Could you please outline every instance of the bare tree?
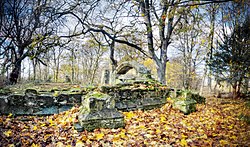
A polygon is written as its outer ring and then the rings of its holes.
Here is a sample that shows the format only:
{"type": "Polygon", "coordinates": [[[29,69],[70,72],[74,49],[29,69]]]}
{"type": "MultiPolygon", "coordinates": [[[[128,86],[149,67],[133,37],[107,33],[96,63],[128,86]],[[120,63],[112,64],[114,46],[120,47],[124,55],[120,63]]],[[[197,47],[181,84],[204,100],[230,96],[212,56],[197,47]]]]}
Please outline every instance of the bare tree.
{"type": "Polygon", "coordinates": [[[29,56],[34,56],[32,57],[37,58],[34,54],[32,55],[31,51],[35,50],[36,54],[38,54],[45,51],[43,50],[38,50],[41,48],[36,48],[37,44],[45,40],[49,36],[53,34],[53,28],[50,24],[52,20],[50,15],[51,15],[49,11],[46,11],[50,1],[32,0],[5,0],[3,3],[3,15],[1,21],[1,37],[4,41],[4,43],[0,45],[2,49],[1,54],[5,55],[6,59],[13,65],[13,67],[9,78],[11,83],[16,83],[20,73],[21,69],[21,64],[24,59],[29,56]]]}
{"type": "MultiPolygon", "coordinates": [[[[107,50],[107,47],[103,46],[95,41],[94,39],[89,39],[86,43],[82,45],[81,53],[82,61],[82,66],[83,74],[85,77],[84,81],[85,81],[90,84],[93,84],[97,78],[101,76],[101,75],[97,73],[101,63],[102,63],[102,57],[107,50]]],[[[99,37],[97,37],[99,40],[100,42],[101,38],[99,37]]]]}
{"type": "MultiPolygon", "coordinates": [[[[227,2],[231,0],[214,1],[210,0],[206,1],[193,1],[171,0],[162,1],[144,0],[136,0],[131,2],[129,1],[110,1],[115,4],[108,3],[109,6],[114,9],[114,13],[109,14],[110,18],[106,16],[105,20],[109,19],[109,22],[114,22],[111,18],[126,18],[127,21],[121,21],[120,24],[119,31],[113,27],[109,24],[103,24],[103,20],[101,18],[98,22],[92,23],[88,23],[87,19],[85,22],[81,21],[81,17],[76,14],[74,14],[82,23],[85,27],[85,33],[92,32],[97,32],[101,33],[105,36],[111,40],[111,47],[114,46],[114,42],[119,43],[125,44],[138,50],[150,58],[154,60],[157,68],[158,79],[161,83],[166,84],[166,79],[165,75],[166,71],[166,64],[168,60],[168,51],[169,45],[173,42],[172,38],[173,32],[178,24],[185,14],[184,10],[189,8],[189,7],[208,4],[211,3],[218,3],[227,2]],[[144,32],[144,44],[139,44],[138,42],[134,42],[124,35],[124,30],[122,30],[123,26],[130,26],[127,24],[132,24],[131,29],[126,30],[127,34],[134,34],[138,32],[144,32]]],[[[98,13],[92,13],[92,14],[96,20],[99,16],[98,13]]],[[[103,2],[101,7],[105,7],[105,2],[103,2]]],[[[90,22],[94,22],[91,19],[90,22]]],[[[112,58],[112,52],[111,55],[112,58]]]]}
{"type": "Polygon", "coordinates": [[[0,33],[1,43],[0,45],[1,49],[0,53],[4,59],[4,64],[8,63],[7,68],[11,67],[12,69],[10,74],[9,79],[11,83],[16,83],[20,73],[21,69],[21,63],[27,56],[45,65],[45,63],[39,58],[39,54],[47,52],[50,47],[59,45],[59,41],[61,37],[57,37],[59,35],[63,36],[57,30],[65,26],[66,18],[56,12],[70,9],[70,10],[74,9],[77,3],[71,3],[66,0],[60,2],[56,0],[52,1],[48,0],[2,0],[1,3],[3,7],[1,10],[1,35],[0,33]]]}
{"type": "Polygon", "coordinates": [[[182,78],[183,84],[182,86],[186,89],[196,89],[197,87],[197,81],[198,79],[197,74],[197,70],[198,66],[204,58],[205,49],[204,48],[202,36],[206,35],[203,33],[202,28],[202,18],[203,18],[198,8],[191,8],[185,13],[189,15],[183,16],[185,17],[178,25],[176,30],[175,31],[176,35],[175,39],[179,41],[176,46],[176,47],[179,51],[181,55],[179,55],[181,59],[181,63],[183,67],[183,71],[182,78]]]}

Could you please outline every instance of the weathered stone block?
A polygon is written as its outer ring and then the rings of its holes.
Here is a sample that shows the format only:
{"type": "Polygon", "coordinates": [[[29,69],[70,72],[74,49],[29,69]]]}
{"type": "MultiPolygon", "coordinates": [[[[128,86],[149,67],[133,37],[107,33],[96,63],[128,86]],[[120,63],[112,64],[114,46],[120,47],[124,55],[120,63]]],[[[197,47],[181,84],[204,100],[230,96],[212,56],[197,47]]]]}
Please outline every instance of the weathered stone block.
{"type": "Polygon", "coordinates": [[[32,89],[26,89],[25,92],[25,96],[29,97],[33,97],[38,95],[40,94],[36,91],[38,90],[32,89]]]}
{"type": "Polygon", "coordinates": [[[86,130],[88,131],[92,131],[97,128],[117,128],[124,127],[124,116],[119,112],[115,109],[103,109],[100,111],[93,111],[87,114],[80,114],[78,118],[81,126],[86,130]]]}
{"type": "Polygon", "coordinates": [[[177,109],[184,113],[185,114],[189,114],[195,111],[196,109],[196,101],[192,99],[187,99],[181,100],[182,99],[174,101],[173,106],[173,108],[177,109]]]}
{"type": "Polygon", "coordinates": [[[0,96],[0,114],[7,114],[11,113],[10,109],[9,108],[7,96],[0,96]]]}
{"type": "Polygon", "coordinates": [[[36,100],[41,107],[45,107],[54,106],[56,105],[54,97],[50,95],[40,95],[38,96],[37,96],[36,100]]]}
{"type": "Polygon", "coordinates": [[[124,116],[119,112],[115,109],[115,102],[114,98],[106,94],[95,92],[94,93],[90,93],[85,96],[82,101],[82,105],[79,112],[79,116],[78,119],[81,126],[86,130],[91,131],[97,128],[115,128],[124,127],[124,116]]]}
{"type": "Polygon", "coordinates": [[[127,103],[126,101],[117,101],[115,105],[115,108],[122,111],[127,111],[128,110],[127,103]]]}
{"type": "Polygon", "coordinates": [[[160,108],[162,106],[166,103],[166,99],[162,98],[146,98],[141,101],[142,104],[140,105],[142,105],[144,110],[148,110],[156,108],[160,108]]]}
{"type": "Polygon", "coordinates": [[[58,114],[59,113],[59,109],[58,106],[52,106],[48,107],[42,108],[38,111],[33,113],[32,115],[49,115],[58,114]]]}
{"type": "Polygon", "coordinates": [[[24,104],[23,100],[24,102],[24,96],[20,94],[15,94],[8,96],[8,98],[7,98],[9,102],[9,105],[16,106],[20,106],[18,105],[22,106],[24,105],[24,104]]]}

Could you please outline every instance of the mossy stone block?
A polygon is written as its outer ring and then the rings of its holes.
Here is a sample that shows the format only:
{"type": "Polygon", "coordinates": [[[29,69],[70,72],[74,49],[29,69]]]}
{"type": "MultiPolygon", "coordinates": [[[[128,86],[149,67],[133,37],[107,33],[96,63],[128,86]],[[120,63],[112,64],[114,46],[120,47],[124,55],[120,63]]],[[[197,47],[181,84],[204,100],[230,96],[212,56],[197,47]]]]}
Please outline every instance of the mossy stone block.
{"type": "Polygon", "coordinates": [[[184,113],[185,114],[189,114],[195,111],[196,109],[196,101],[192,99],[187,99],[185,100],[178,100],[174,101],[173,106],[173,108],[177,109],[184,113]]]}

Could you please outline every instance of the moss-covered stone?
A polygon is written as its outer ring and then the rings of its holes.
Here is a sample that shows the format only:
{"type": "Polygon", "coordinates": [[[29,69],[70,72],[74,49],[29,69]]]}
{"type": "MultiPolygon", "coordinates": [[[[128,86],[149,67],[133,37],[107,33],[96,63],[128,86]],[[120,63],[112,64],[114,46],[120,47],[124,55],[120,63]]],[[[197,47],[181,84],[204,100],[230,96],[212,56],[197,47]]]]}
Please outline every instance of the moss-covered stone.
{"type": "Polygon", "coordinates": [[[38,91],[35,89],[26,89],[25,91],[25,95],[29,97],[35,96],[39,95],[38,91]]]}
{"type": "Polygon", "coordinates": [[[90,113],[86,115],[81,115],[80,113],[79,117],[80,123],[83,128],[88,131],[92,131],[97,128],[118,128],[123,127],[125,126],[124,121],[124,116],[119,112],[114,109],[103,109],[100,111],[90,112],[90,113]]]}
{"type": "Polygon", "coordinates": [[[185,114],[189,114],[195,111],[196,109],[196,101],[192,99],[180,100],[181,99],[174,101],[173,106],[173,108],[177,109],[184,113],[185,114]]]}
{"type": "Polygon", "coordinates": [[[124,125],[124,116],[119,112],[115,109],[115,102],[114,98],[106,94],[98,92],[92,92],[83,97],[82,102],[82,106],[80,107],[79,116],[78,118],[81,125],[85,130],[91,131],[97,128],[116,128],[123,127],[124,125]]]}
{"type": "MultiPolygon", "coordinates": [[[[175,97],[181,99],[192,99],[196,101],[197,103],[201,104],[205,104],[206,100],[206,98],[201,96],[198,94],[192,92],[188,90],[175,90],[176,92],[175,97]]],[[[173,94],[172,95],[173,97],[173,94]]]]}
{"type": "Polygon", "coordinates": [[[0,88],[0,95],[7,95],[11,93],[11,90],[8,88],[0,88]]]}

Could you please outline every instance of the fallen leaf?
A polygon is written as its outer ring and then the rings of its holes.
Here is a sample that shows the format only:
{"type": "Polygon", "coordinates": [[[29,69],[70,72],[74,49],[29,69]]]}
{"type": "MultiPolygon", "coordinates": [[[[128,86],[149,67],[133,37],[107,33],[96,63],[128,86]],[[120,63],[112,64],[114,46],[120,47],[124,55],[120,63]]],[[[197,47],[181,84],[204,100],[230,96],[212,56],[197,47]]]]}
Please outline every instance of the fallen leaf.
{"type": "Polygon", "coordinates": [[[56,147],[65,147],[65,145],[61,142],[57,142],[56,145],[56,147]]]}
{"type": "Polygon", "coordinates": [[[228,145],[228,141],[224,140],[221,140],[219,141],[222,146],[228,145]]]}
{"type": "Polygon", "coordinates": [[[6,131],[3,133],[3,134],[8,137],[10,137],[12,133],[12,131],[10,130],[6,131]]]}
{"type": "Polygon", "coordinates": [[[182,147],[183,146],[186,147],[187,145],[187,140],[186,142],[185,138],[182,138],[180,143],[182,147]]]}
{"type": "Polygon", "coordinates": [[[34,126],[33,129],[35,132],[37,130],[37,126],[34,126]]]}
{"type": "Polygon", "coordinates": [[[95,137],[97,140],[103,139],[104,135],[103,133],[98,133],[100,134],[96,134],[95,137]]]}
{"type": "Polygon", "coordinates": [[[12,117],[14,115],[11,113],[9,113],[8,117],[12,117]]]}
{"type": "Polygon", "coordinates": [[[77,141],[75,146],[78,147],[84,147],[86,145],[80,140],[77,141]]]}
{"type": "Polygon", "coordinates": [[[32,143],[31,147],[40,147],[40,145],[33,143],[32,143]]]}

